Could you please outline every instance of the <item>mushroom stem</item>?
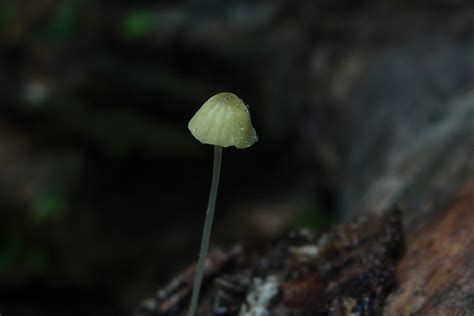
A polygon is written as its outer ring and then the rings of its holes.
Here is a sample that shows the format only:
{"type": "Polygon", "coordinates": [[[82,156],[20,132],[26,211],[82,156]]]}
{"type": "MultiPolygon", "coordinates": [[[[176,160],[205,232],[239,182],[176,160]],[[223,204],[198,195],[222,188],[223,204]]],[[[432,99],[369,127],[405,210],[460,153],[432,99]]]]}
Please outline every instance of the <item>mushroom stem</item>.
{"type": "Polygon", "coordinates": [[[197,268],[195,276],[193,289],[190,307],[188,312],[188,316],[194,316],[196,311],[203,278],[204,274],[206,257],[207,257],[215,209],[216,200],[219,182],[223,147],[216,145],[214,147],[214,154],[213,173],[210,193],[208,202],[208,206],[206,216],[203,232],[197,268]]]}

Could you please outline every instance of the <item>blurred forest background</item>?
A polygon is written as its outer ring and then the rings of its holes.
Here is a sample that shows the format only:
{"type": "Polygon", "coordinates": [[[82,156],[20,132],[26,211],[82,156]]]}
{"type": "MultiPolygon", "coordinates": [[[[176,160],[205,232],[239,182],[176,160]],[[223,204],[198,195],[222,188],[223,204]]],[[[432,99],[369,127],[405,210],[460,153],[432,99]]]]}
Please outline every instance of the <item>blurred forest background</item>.
{"type": "Polygon", "coordinates": [[[213,148],[198,143],[187,130],[187,122],[206,99],[221,91],[233,91],[249,105],[260,142],[247,150],[225,149],[213,241],[216,246],[230,246],[238,241],[257,249],[290,229],[303,227],[320,228],[365,209],[385,209],[397,201],[414,207],[423,198],[410,196],[401,183],[433,180],[427,194],[436,195],[437,186],[448,177],[459,177],[465,168],[444,168],[435,155],[448,147],[452,152],[452,166],[471,166],[474,120],[474,7],[469,0],[278,0],[272,1],[226,0],[127,1],[123,0],[0,0],[0,315],[129,315],[138,302],[196,259],[211,177],[213,148]],[[431,159],[421,161],[415,157],[428,153],[431,159]]]}

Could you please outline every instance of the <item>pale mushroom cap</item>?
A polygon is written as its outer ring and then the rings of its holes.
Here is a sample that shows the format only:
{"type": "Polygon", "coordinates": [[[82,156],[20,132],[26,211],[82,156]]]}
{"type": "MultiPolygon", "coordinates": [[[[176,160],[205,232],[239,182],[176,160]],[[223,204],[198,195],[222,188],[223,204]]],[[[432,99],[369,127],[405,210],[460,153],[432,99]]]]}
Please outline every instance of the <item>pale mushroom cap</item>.
{"type": "Polygon", "coordinates": [[[251,146],[258,141],[258,137],[254,128],[252,125],[249,110],[242,100],[238,98],[235,94],[224,92],[215,95],[206,101],[189,122],[188,127],[194,137],[202,143],[225,147],[234,146],[238,148],[246,148],[251,146]]]}

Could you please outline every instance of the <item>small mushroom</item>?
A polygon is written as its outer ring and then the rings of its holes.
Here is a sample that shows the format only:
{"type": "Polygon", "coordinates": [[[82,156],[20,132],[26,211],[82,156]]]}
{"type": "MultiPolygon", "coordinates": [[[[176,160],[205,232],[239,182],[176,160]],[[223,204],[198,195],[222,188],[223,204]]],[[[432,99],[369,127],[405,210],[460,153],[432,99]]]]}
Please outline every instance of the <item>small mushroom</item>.
{"type": "Polygon", "coordinates": [[[188,127],[194,137],[202,143],[207,144],[214,145],[214,161],[212,181],[202,239],[197,268],[195,276],[192,296],[188,316],[194,316],[196,311],[205,267],[205,261],[208,251],[217,195],[222,157],[222,151],[223,147],[235,146],[237,148],[248,148],[258,141],[258,137],[255,130],[252,125],[249,110],[242,100],[238,98],[235,94],[224,92],[215,95],[206,101],[189,122],[188,127]]]}
{"type": "Polygon", "coordinates": [[[204,144],[209,144],[224,147],[234,146],[241,149],[252,146],[258,139],[256,132],[252,125],[249,110],[242,100],[238,98],[235,94],[224,92],[212,97],[206,101],[189,122],[188,127],[194,137],[204,144]]]}

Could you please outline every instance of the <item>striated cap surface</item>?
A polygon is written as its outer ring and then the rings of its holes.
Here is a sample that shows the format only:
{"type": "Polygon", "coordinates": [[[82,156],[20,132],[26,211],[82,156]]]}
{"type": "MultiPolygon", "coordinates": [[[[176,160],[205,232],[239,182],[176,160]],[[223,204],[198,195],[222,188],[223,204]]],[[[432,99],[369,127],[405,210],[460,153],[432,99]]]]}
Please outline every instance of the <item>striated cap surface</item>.
{"type": "Polygon", "coordinates": [[[251,146],[258,141],[258,137],[254,128],[252,125],[249,110],[242,100],[238,98],[235,94],[224,92],[215,95],[206,101],[189,122],[188,127],[194,137],[202,143],[225,147],[234,146],[237,148],[246,148],[251,146]]]}

